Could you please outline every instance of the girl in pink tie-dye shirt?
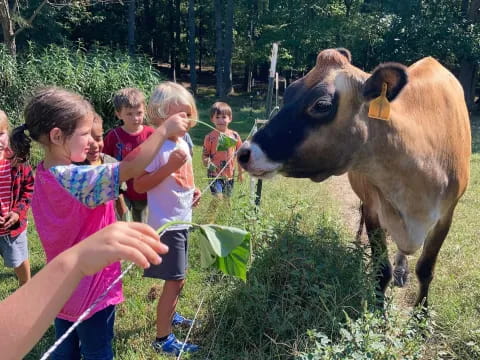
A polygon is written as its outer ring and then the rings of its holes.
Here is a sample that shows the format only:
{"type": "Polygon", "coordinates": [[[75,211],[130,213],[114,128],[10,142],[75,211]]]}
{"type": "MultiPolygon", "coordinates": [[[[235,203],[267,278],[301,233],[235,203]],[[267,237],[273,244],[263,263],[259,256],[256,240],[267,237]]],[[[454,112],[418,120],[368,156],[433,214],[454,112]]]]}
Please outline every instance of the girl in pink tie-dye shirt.
{"type": "MultiPolygon", "coordinates": [[[[28,160],[31,139],[40,143],[44,150],[44,160],[38,165],[32,203],[32,211],[39,236],[49,262],[59,254],[115,220],[113,200],[118,197],[120,183],[130,178],[140,175],[153,158],[166,139],[186,131],[189,123],[185,113],[173,116],[122,162],[95,166],[76,166],[71,163],[84,161],[92,141],[91,130],[93,123],[93,108],[82,96],[59,88],[46,88],[37,92],[28,103],[25,112],[25,124],[15,128],[12,134],[11,147],[18,161],[28,160]]],[[[52,359],[113,359],[112,345],[115,305],[124,301],[120,282],[96,306],[88,317],[53,354],[52,359]]],[[[104,291],[121,272],[120,263],[118,262],[82,280],[55,320],[56,335],[58,339],[104,291]]]]}

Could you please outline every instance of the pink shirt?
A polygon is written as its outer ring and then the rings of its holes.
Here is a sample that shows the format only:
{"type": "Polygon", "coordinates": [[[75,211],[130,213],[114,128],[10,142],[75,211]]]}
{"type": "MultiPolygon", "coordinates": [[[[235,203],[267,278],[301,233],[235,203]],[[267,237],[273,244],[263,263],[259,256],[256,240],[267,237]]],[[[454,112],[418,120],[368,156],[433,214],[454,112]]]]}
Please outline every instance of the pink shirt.
{"type": "MultiPolygon", "coordinates": [[[[32,205],[32,211],[39,236],[49,262],[60,253],[76,244],[95,232],[116,221],[113,202],[114,198],[118,197],[119,179],[118,163],[95,166],[57,166],[46,170],[41,162],[37,169],[32,205]]],[[[57,317],[69,321],[76,321],[81,314],[96,300],[121,272],[120,262],[116,262],[91,276],[84,277],[62,309],[57,317]]],[[[120,303],[124,300],[120,281],[93,310],[90,316],[108,306],[120,303]]]]}

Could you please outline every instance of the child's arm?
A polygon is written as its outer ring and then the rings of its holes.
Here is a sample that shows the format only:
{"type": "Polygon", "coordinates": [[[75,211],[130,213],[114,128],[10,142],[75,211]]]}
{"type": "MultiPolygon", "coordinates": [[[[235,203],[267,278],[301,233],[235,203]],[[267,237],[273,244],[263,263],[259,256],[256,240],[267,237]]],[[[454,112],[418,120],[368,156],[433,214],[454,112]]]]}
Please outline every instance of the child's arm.
{"type": "Polygon", "coordinates": [[[202,150],[202,162],[205,167],[208,167],[210,159],[210,148],[208,138],[209,136],[207,135],[204,140],[204,142],[202,150]]]}
{"type": "Polygon", "coordinates": [[[115,201],[115,207],[118,215],[121,219],[127,213],[128,209],[126,204],[124,198],[123,194],[119,194],[118,198],[115,201]]]}
{"type": "Polygon", "coordinates": [[[169,118],[149,137],[145,141],[126,156],[124,160],[120,162],[120,182],[136,177],[142,174],[144,170],[150,163],[161,147],[166,139],[173,136],[179,136],[187,131],[189,126],[189,120],[184,112],[174,115],[169,118]]]}
{"type": "Polygon", "coordinates": [[[19,220],[28,218],[27,217],[28,210],[31,202],[34,186],[34,180],[31,167],[23,164],[20,164],[16,166],[23,167],[24,173],[20,185],[20,197],[18,201],[5,218],[4,228],[7,229],[16,224],[19,220]]]}
{"type": "Polygon", "coordinates": [[[49,263],[28,282],[7,298],[0,303],[0,347],[2,351],[2,360],[22,359],[41,337],[84,276],[93,274],[112,263],[121,259],[127,259],[144,268],[148,267],[150,262],[154,264],[160,264],[161,260],[157,253],[165,254],[169,249],[159,241],[159,237],[152,228],[145,224],[117,222],[90,236],[73,247],[60,254],[49,263]]]}
{"type": "Polygon", "coordinates": [[[134,180],[134,190],[139,193],[144,193],[148,191],[162,182],[169,176],[183,165],[188,159],[187,155],[183,150],[177,149],[172,151],[166,164],[155,171],[150,173],[144,170],[144,173],[134,180]]]}

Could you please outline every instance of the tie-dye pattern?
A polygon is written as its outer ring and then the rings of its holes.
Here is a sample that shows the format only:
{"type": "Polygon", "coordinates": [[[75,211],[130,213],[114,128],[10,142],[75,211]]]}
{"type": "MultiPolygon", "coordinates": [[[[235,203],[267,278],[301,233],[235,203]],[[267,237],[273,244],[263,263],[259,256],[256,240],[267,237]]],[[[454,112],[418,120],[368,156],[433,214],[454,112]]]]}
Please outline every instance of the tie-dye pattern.
{"type": "Polygon", "coordinates": [[[119,194],[119,163],[106,164],[95,166],[85,165],[79,166],[75,165],[59,166],[54,166],[49,169],[59,183],[74,197],[90,208],[94,208],[110,200],[118,198],[119,194]]]}

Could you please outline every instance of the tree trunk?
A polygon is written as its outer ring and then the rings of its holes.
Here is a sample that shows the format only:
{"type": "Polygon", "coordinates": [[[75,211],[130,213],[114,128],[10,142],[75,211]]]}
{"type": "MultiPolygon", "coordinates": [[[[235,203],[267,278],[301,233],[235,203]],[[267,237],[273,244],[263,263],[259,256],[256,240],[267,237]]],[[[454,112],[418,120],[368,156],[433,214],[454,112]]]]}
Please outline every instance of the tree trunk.
{"type": "Polygon", "coordinates": [[[461,64],[459,76],[459,80],[464,90],[464,94],[466,103],[469,111],[473,110],[474,105],[475,93],[475,87],[477,82],[478,76],[478,66],[477,62],[473,60],[463,59],[461,62],[461,64]]]}
{"type": "Polygon", "coordinates": [[[202,16],[203,15],[199,14],[199,19],[198,36],[199,40],[198,49],[198,73],[201,74],[202,70],[203,50],[203,35],[202,26],[203,28],[202,16]]]}
{"type": "Polygon", "coordinates": [[[12,18],[10,12],[9,4],[8,0],[0,0],[0,22],[2,27],[3,39],[8,51],[12,56],[16,57],[16,46],[14,26],[12,18]]]}
{"type": "Polygon", "coordinates": [[[128,47],[129,55],[132,56],[135,54],[135,23],[136,7],[135,0],[130,0],[128,8],[128,47]]]}
{"type": "Polygon", "coordinates": [[[169,23],[170,43],[170,47],[169,45],[170,53],[170,63],[171,75],[172,79],[176,82],[176,56],[177,56],[176,52],[174,24],[174,18],[175,14],[174,7],[174,0],[169,0],[169,23]]]}
{"type": "Polygon", "coordinates": [[[226,16],[225,25],[224,48],[224,73],[223,77],[224,83],[224,95],[228,95],[233,92],[232,81],[232,60],[233,38],[233,13],[234,7],[233,0],[227,0],[226,16]]]}
{"type": "Polygon", "coordinates": [[[180,53],[181,31],[180,20],[181,22],[181,9],[180,11],[181,0],[175,0],[175,23],[174,21],[175,27],[175,41],[176,51],[175,70],[177,77],[180,76],[181,68],[181,59],[179,55],[180,53]]]}
{"type": "Polygon", "coordinates": [[[44,6],[48,5],[48,0],[43,0],[36,8],[28,19],[23,19],[22,23],[17,25],[17,30],[14,22],[16,18],[20,18],[18,3],[10,4],[9,0],[0,0],[0,21],[2,28],[3,33],[4,41],[9,51],[12,56],[16,56],[16,36],[20,33],[27,28],[32,26],[33,22],[40,12],[44,6]]]}
{"type": "Polygon", "coordinates": [[[224,96],[224,82],[223,77],[224,71],[223,67],[224,65],[224,61],[223,53],[224,55],[223,43],[223,39],[222,8],[222,0],[215,0],[215,18],[216,40],[216,55],[215,59],[216,85],[216,95],[221,98],[224,96]]]}
{"type": "Polygon", "coordinates": [[[194,95],[196,95],[197,85],[196,67],[195,54],[195,14],[194,10],[195,0],[189,0],[188,11],[188,28],[189,50],[189,55],[190,77],[191,89],[194,95]]]}

